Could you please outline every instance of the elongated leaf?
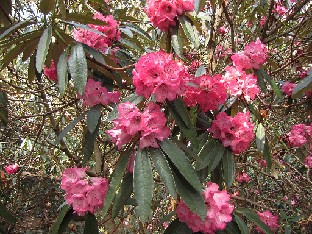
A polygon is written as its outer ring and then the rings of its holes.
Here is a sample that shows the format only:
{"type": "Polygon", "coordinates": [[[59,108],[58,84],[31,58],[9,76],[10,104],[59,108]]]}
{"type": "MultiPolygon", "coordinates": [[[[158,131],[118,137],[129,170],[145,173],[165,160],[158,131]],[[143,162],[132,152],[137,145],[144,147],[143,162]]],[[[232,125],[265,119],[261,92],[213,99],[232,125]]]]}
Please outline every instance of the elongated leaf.
{"type": "Polygon", "coordinates": [[[4,205],[0,202],[0,217],[4,218],[6,221],[12,224],[14,224],[16,221],[15,217],[8,211],[4,205]]]}
{"type": "Polygon", "coordinates": [[[189,18],[184,15],[183,15],[178,18],[178,19],[181,25],[186,36],[191,42],[196,50],[199,46],[199,39],[197,30],[192,24],[189,18]]]}
{"type": "Polygon", "coordinates": [[[260,152],[263,152],[265,143],[265,129],[263,125],[261,124],[263,123],[259,123],[257,127],[256,136],[256,143],[257,147],[260,152]]]}
{"type": "Polygon", "coordinates": [[[268,139],[266,138],[264,146],[263,155],[264,155],[264,159],[266,160],[268,168],[271,169],[272,165],[271,153],[270,152],[270,147],[268,139]]]}
{"type": "Polygon", "coordinates": [[[198,171],[203,169],[207,167],[209,172],[213,171],[219,163],[221,160],[223,153],[225,149],[223,145],[218,141],[212,138],[208,138],[207,142],[204,145],[199,152],[198,155],[199,160],[197,161],[195,165],[195,169],[198,171]]]}
{"type": "Polygon", "coordinates": [[[95,128],[92,133],[88,130],[85,133],[83,141],[83,153],[84,155],[83,160],[83,164],[88,165],[88,162],[93,154],[94,148],[94,144],[96,140],[98,134],[100,123],[101,122],[98,122],[95,128]]]}
{"type": "Polygon", "coordinates": [[[261,221],[258,215],[252,210],[245,208],[236,208],[235,211],[237,213],[243,214],[245,217],[255,224],[261,228],[264,233],[268,234],[272,234],[274,233],[265,223],[261,221]]]}
{"type": "Polygon", "coordinates": [[[135,157],[134,173],[133,175],[134,177],[133,182],[134,182],[133,186],[135,198],[138,203],[138,207],[137,207],[139,215],[142,221],[145,222],[148,218],[151,213],[151,205],[153,193],[154,185],[153,180],[153,176],[151,164],[147,151],[143,150],[144,151],[138,150],[135,157]]]}
{"type": "Polygon", "coordinates": [[[172,169],[173,174],[177,190],[177,191],[185,203],[191,210],[197,214],[203,219],[205,218],[207,213],[205,203],[201,193],[203,192],[201,191],[195,190],[193,186],[187,181],[179,171],[177,167],[171,163],[170,165],[172,169]]]}
{"type": "Polygon", "coordinates": [[[6,54],[1,62],[1,69],[2,69],[8,66],[15,58],[21,54],[24,48],[24,44],[19,44],[17,45],[10,51],[6,54]]]}
{"type": "Polygon", "coordinates": [[[269,83],[272,88],[272,89],[277,96],[279,100],[283,99],[283,95],[281,90],[277,85],[273,78],[265,71],[261,68],[257,70],[256,69],[256,73],[258,77],[258,81],[259,79],[261,80],[265,80],[269,83]]]}
{"type": "Polygon", "coordinates": [[[223,155],[222,160],[223,170],[223,174],[225,183],[228,188],[231,187],[232,184],[234,180],[235,175],[235,171],[233,155],[232,151],[226,148],[223,155]]]}
{"type": "Polygon", "coordinates": [[[128,163],[130,159],[131,151],[126,151],[128,152],[122,152],[120,156],[119,160],[113,173],[111,177],[107,193],[105,198],[104,205],[102,213],[103,216],[105,216],[110,206],[121,183],[121,180],[126,168],[128,163]]]}
{"type": "Polygon", "coordinates": [[[311,90],[312,90],[312,69],[310,69],[308,76],[301,80],[299,82],[295,87],[292,93],[292,98],[297,98],[303,95],[306,91],[311,90]]]}
{"type": "Polygon", "coordinates": [[[162,149],[178,169],[179,171],[184,177],[197,191],[201,191],[202,190],[202,186],[196,172],[192,166],[192,165],[183,151],[175,144],[169,140],[164,140],[164,141],[160,143],[160,145],[162,149]]]}
{"type": "Polygon", "coordinates": [[[49,45],[51,40],[52,34],[52,28],[51,26],[47,28],[46,28],[40,38],[37,50],[36,59],[36,68],[38,73],[42,73],[41,72],[43,69],[44,63],[46,59],[46,57],[48,53],[49,45]]]}
{"type": "Polygon", "coordinates": [[[233,213],[233,216],[235,221],[238,225],[239,228],[241,232],[241,234],[248,234],[250,233],[248,228],[246,224],[240,216],[240,215],[233,213]]]}
{"type": "Polygon", "coordinates": [[[33,54],[30,58],[28,69],[28,79],[29,83],[32,83],[34,79],[36,76],[35,61],[35,54],[33,54]]]}
{"type": "Polygon", "coordinates": [[[13,32],[18,29],[22,27],[25,27],[31,24],[32,24],[34,23],[28,20],[26,21],[22,21],[15,24],[10,27],[3,32],[0,36],[0,40],[12,32],[13,32]]]}
{"type": "Polygon", "coordinates": [[[98,62],[102,64],[106,64],[106,63],[101,53],[94,49],[89,46],[85,45],[83,45],[84,49],[85,50],[98,62]]]}
{"type": "Polygon", "coordinates": [[[87,111],[85,111],[76,118],[69,124],[64,128],[57,138],[54,143],[56,145],[64,138],[67,133],[73,129],[76,124],[82,120],[87,113],[87,111]]]}
{"type": "MultiPolygon", "coordinates": [[[[95,19],[91,16],[86,14],[72,13],[67,13],[66,16],[66,20],[69,21],[73,21],[78,22],[82,24],[88,24],[103,25],[107,25],[107,22],[97,19],[95,19]]],[[[58,17],[57,15],[56,17],[58,17]]]]}
{"type": "Polygon", "coordinates": [[[178,25],[172,28],[171,37],[171,43],[175,53],[181,58],[183,59],[184,58],[183,53],[183,46],[180,38],[178,32],[178,28],[179,26],[178,25]]]}
{"type": "Polygon", "coordinates": [[[42,13],[46,15],[52,11],[53,11],[53,10],[55,6],[55,0],[41,0],[39,8],[42,13]]]}
{"type": "Polygon", "coordinates": [[[175,220],[171,222],[165,231],[164,234],[191,234],[193,233],[191,229],[189,229],[187,225],[184,223],[182,221],[181,223],[177,217],[175,220]]]}
{"type": "Polygon", "coordinates": [[[100,35],[104,37],[106,36],[105,34],[97,30],[92,28],[87,25],[73,22],[65,21],[61,20],[62,23],[63,21],[63,23],[71,25],[77,28],[81,28],[82,29],[87,30],[96,34],[100,35]]]}
{"type": "Polygon", "coordinates": [[[100,118],[102,113],[102,109],[103,109],[101,105],[95,105],[97,106],[93,106],[88,112],[87,117],[87,124],[88,130],[91,134],[93,132],[98,124],[100,118]]]}
{"type": "Polygon", "coordinates": [[[58,86],[60,95],[63,96],[65,92],[68,82],[68,69],[67,62],[68,52],[66,49],[61,55],[57,64],[57,70],[58,86]]]}
{"type": "Polygon", "coordinates": [[[39,39],[35,39],[33,40],[26,44],[26,45],[23,51],[23,55],[22,60],[23,62],[27,60],[34,52],[37,47],[38,43],[39,43],[39,39]]]}
{"type": "Polygon", "coordinates": [[[59,234],[60,232],[59,233],[60,228],[62,225],[64,219],[66,215],[73,212],[73,211],[69,205],[64,205],[66,206],[63,206],[58,216],[56,221],[53,226],[51,232],[51,234],[59,234]]]}
{"type": "Polygon", "coordinates": [[[172,172],[166,159],[166,157],[165,157],[160,149],[151,149],[149,150],[151,157],[151,158],[159,175],[164,183],[169,193],[175,198],[176,198],[176,190],[173,177],[172,174],[172,172]]]}
{"type": "Polygon", "coordinates": [[[5,92],[1,92],[0,90],[0,119],[2,123],[6,126],[8,122],[8,107],[7,109],[8,104],[7,93],[5,92]]]}
{"type": "Polygon", "coordinates": [[[76,46],[72,47],[70,57],[68,61],[69,69],[71,76],[73,79],[75,86],[75,87],[80,95],[83,95],[85,88],[85,87],[87,80],[87,71],[88,71],[87,67],[87,63],[85,55],[82,44],[77,44],[76,46]]]}
{"type": "Polygon", "coordinates": [[[130,197],[133,191],[133,176],[131,173],[127,173],[123,179],[123,180],[118,193],[116,196],[113,206],[112,211],[112,216],[113,218],[117,217],[118,213],[122,208],[130,197]]]}
{"type": "Polygon", "coordinates": [[[85,221],[85,226],[83,234],[99,234],[99,230],[98,225],[96,218],[94,214],[88,213],[85,221]]]}

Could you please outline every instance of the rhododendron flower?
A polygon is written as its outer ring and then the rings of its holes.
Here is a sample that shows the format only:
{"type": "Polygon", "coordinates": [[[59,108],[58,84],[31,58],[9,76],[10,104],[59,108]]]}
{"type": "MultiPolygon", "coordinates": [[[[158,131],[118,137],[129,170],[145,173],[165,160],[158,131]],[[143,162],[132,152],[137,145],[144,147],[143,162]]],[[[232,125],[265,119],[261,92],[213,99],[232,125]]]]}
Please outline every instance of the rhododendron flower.
{"type": "Polygon", "coordinates": [[[19,169],[19,167],[17,163],[9,165],[4,168],[5,172],[10,175],[13,174],[17,173],[19,169]]]}
{"type": "Polygon", "coordinates": [[[228,90],[231,95],[239,97],[240,96],[244,96],[244,98],[248,101],[255,100],[256,96],[260,91],[260,90],[257,84],[257,77],[253,74],[248,74],[244,71],[239,68],[232,66],[227,66],[225,69],[226,73],[223,76],[223,81],[228,90]]]}
{"type": "Polygon", "coordinates": [[[119,24],[114,19],[112,15],[104,16],[100,13],[99,12],[95,13],[93,18],[96,19],[100,20],[106,23],[106,25],[99,25],[89,24],[88,26],[92,29],[99,31],[99,33],[84,29],[75,29],[73,34],[76,41],[86,44],[91,47],[98,50],[103,53],[106,53],[107,50],[113,43],[114,42],[119,40],[121,34],[119,28],[118,30],[119,24]],[[100,33],[102,33],[105,35],[100,35],[100,33]]]}
{"type": "Polygon", "coordinates": [[[223,35],[224,34],[228,33],[227,32],[227,29],[223,26],[222,26],[218,29],[218,33],[223,35]]]}
{"type": "Polygon", "coordinates": [[[171,54],[168,54],[162,51],[148,53],[142,56],[137,62],[133,71],[133,83],[136,88],[136,93],[147,98],[153,94],[157,102],[162,102],[166,99],[171,101],[177,98],[177,95],[181,94],[184,86],[184,78],[188,76],[187,68],[180,62],[174,61],[171,54]]]}
{"type": "Polygon", "coordinates": [[[166,125],[167,120],[164,113],[161,110],[160,106],[154,103],[149,103],[146,109],[141,113],[137,107],[133,104],[129,102],[125,102],[118,105],[118,118],[113,121],[114,125],[114,128],[106,131],[118,148],[121,149],[123,145],[129,143],[134,136],[138,134],[140,141],[139,147],[142,149],[148,147],[159,148],[157,141],[162,141],[170,135],[170,129],[166,125]]]}
{"type": "Polygon", "coordinates": [[[282,5],[280,4],[282,3],[276,3],[274,7],[273,12],[276,12],[280,17],[284,15],[288,10],[287,8],[282,5]]]}
{"type": "Polygon", "coordinates": [[[263,168],[267,167],[267,163],[266,160],[263,159],[259,161],[259,162],[260,167],[264,167],[263,168]]]}
{"type": "Polygon", "coordinates": [[[262,43],[258,37],[257,40],[246,45],[244,49],[244,53],[250,58],[250,63],[251,61],[252,68],[259,69],[261,65],[265,63],[267,57],[267,53],[268,51],[265,45],[263,44],[262,43]]]}
{"type": "Polygon", "coordinates": [[[250,113],[248,112],[244,113],[240,112],[234,117],[228,116],[223,112],[219,112],[216,116],[215,120],[212,121],[212,124],[208,131],[213,134],[213,137],[219,139],[225,147],[229,147],[232,149],[233,153],[237,154],[241,153],[247,149],[254,138],[253,127],[254,129],[254,124],[250,122],[250,113]]]}
{"type": "Polygon", "coordinates": [[[106,88],[101,86],[101,82],[100,81],[96,81],[92,79],[88,79],[83,96],[79,95],[78,96],[78,97],[83,99],[83,106],[88,106],[92,107],[98,104],[106,105],[113,102],[114,103],[119,101],[120,93],[121,92],[117,91],[109,92],[106,88]]]}
{"type": "MultiPolygon", "coordinates": [[[[278,216],[274,216],[271,212],[267,210],[268,211],[261,212],[257,212],[257,213],[259,217],[272,231],[276,231],[279,226],[278,222],[279,218],[278,216]]],[[[256,230],[261,233],[265,233],[258,227],[256,227],[256,230]]]]}
{"type": "Polygon", "coordinates": [[[48,68],[45,64],[44,67],[44,75],[49,79],[55,82],[56,83],[58,83],[57,72],[56,67],[53,59],[51,62],[51,66],[49,67],[48,68]]]}
{"type": "Polygon", "coordinates": [[[265,25],[267,18],[268,17],[264,16],[260,19],[260,25],[263,27],[265,25]]]}
{"type": "Polygon", "coordinates": [[[248,175],[248,174],[244,172],[238,176],[237,179],[238,182],[241,183],[245,182],[248,183],[251,179],[248,175]]]}
{"type": "Polygon", "coordinates": [[[198,103],[200,108],[203,112],[207,112],[209,110],[217,110],[221,104],[225,102],[227,97],[225,85],[221,81],[222,76],[220,75],[208,76],[204,75],[196,78],[189,79],[189,83],[190,82],[196,85],[187,86],[185,93],[183,95],[183,99],[185,103],[189,106],[194,106],[198,103]]]}
{"type": "Polygon", "coordinates": [[[108,180],[104,178],[100,177],[96,177],[86,178],[86,172],[87,168],[79,168],[75,167],[73,168],[67,168],[63,173],[61,184],[61,188],[66,191],[65,199],[68,204],[72,206],[75,213],[80,216],[87,214],[87,212],[95,213],[99,209],[103,207],[104,198],[105,198],[108,187],[108,180]]]}
{"type": "Polygon", "coordinates": [[[308,155],[305,159],[304,163],[307,168],[312,168],[312,155],[308,155]]]}
{"type": "Polygon", "coordinates": [[[186,205],[183,200],[180,200],[176,210],[177,215],[180,221],[186,223],[189,228],[194,232],[200,232],[204,233],[211,234],[215,233],[215,231],[225,229],[227,222],[231,222],[232,218],[231,214],[234,208],[234,206],[230,202],[230,196],[225,189],[220,191],[218,185],[211,182],[207,182],[207,187],[202,194],[204,198],[207,210],[207,217],[203,220],[196,214],[189,209],[186,205]]]}
{"type": "Polygon", "coordinates": [[[293,91],[296,86],[296,84],[289,82],[285,82],[282,86],[282,92],[288,96],[291,96],[293,91]]]}
{"type": "Polygon", "coordinates": [[[153,25],[163,31],[168,31],[170,27],[175,26],[176,24],[176,20],[177,16],[181,15],[186,11],[193,11],[194,9],[194,0],[148,0],[146,9],[148,17],[149,17],[153,25]]]}
{"type": "Polygon", "coordinates": [[[304,145],[305,143],[309,143],[311,148],[312,146],[312,124],[310,125],[301,124],[297,124],[292,126],[291,131],[286,135],[288,135],[288,139],[291,147],[300,147],[304,145]]]}

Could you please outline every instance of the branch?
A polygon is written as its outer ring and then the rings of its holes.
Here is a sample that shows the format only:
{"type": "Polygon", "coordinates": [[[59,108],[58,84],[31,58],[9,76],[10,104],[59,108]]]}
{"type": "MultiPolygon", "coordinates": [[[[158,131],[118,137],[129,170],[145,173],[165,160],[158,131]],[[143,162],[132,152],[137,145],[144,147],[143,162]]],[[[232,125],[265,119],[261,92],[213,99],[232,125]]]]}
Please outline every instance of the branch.
{"type": "Polygon", "coordinates": [[[226,1],[222,1],[222,5],[225,15],[225,17],[230,27],[231,33],[231,40],[232,48],[232,52],[235,53],[236,49],[234,37],[234,30],[233,19],[230,18],[228,11],[227,6],[225,2],[226,1]]]}

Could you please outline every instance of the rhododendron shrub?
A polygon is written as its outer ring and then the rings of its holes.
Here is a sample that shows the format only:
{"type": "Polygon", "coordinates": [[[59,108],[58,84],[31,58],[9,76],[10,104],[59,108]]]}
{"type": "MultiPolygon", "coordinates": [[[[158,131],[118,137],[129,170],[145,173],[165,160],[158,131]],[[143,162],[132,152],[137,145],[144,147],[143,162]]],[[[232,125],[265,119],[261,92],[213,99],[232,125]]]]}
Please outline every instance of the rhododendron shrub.
{"type": "Polygon", "coordinates": [[[76,167],[72,168],[68,168],[64,170],[62,178],[61,187],[66,192],[65,199],[68,204],[72,206],[75,213],[80,216],[86,215],[88,212],[95,213],[99,209],[103,207],[104,198],[105,198],[109,183],[107,179],[100,177],[93,177],[87,178],[86,172],[87,168],[79,168],[76,167]]]}
{"type": "Polygon", "coordinates": [[[190,210],[181,199],[176,210],[179,220],[187,224],[188,227],[194,232],[200,232],[204,233],[211,234],[215,233],[215,231],[225,229],[227,223],[232,220],[231,214],[234,208],[230,201],[230,196],[226,190],[219,190],[219,186],[216,184],[208,181],[206,189],[202,192],[207,210],[207,215],[203,221],[197,214],[196,214],[190,210]]]}
{"type": "MultiPolygon", "coordinates": [[[[274,215],[268,210],[267,210],[263,212],[257,212],[257,213],[262,221],[273,231],[276,231],[279,226],[278,221],[279,221],[279,217],[274,215]]],[[[256,227],[256,230],[260,233],[265,233],[258,227],[256,227]]]]}

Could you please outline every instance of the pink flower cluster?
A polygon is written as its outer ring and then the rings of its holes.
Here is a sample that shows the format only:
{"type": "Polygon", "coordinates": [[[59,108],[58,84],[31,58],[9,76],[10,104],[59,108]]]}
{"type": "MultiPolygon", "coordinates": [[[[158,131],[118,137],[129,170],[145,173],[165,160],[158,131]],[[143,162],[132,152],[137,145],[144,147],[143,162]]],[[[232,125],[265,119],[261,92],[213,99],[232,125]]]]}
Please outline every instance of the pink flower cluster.
{"type": "Polygon", "coordinates": [[[75,167],[73,168],[67,168],[63,173],[61,184],[61,188],[66,191],[65,199],[68,204],[72,205],[73,209],[77,215],[82,216],[88,213],[95,213],[97,209],[103,208],[104,198],[105,198],[109,183],[107,179],[100,177],[90,177],[88,180],[86,177],[86,168],[79,168],[75,167]]]}
{"type": "Polygon", "coordinates": [[[200,217],[196,214],[191,211],[181,199],[176,210],[177,215],[180,221],[186,223],[189,228],[194,232],[200,232],[204,233],[211,234],[215,233],[215,231],[225,229],[227,222],[231,222],[232,218],[231,214],[235,206],[229,203],[230,199],[230,195],[224,190],[220,191],[218,185],[209,181],[207,184],[207,188],[203,191],[203,195],[205,202],[207,210],[207,215],[203,222],[200,217]]]}
{"type": "MultiPolygon", "coordinates": [[[[274,216],[271,212],[267,210],[268,211],[261,212],[257,212],[258,215],[262,222],[263,221],[272,231],[276,231],[279,226],[278,222],[279,218],[278,216],[274,216]]],[[[256,230],[261,233],[265,233],[258,227],[256,227],[256,230]]]]}
{"type": "Polygon", "coordinates": [[[288,135],[288,139],[291,147],[300,147],[304,145],[306,143],[310,144],[311,151],[312,149],[312,124],[308,125],[302,124],[297,124],[292,126],[291,131],[286,135],[288,135]]]}
{"type": "Polygon", "coordinates": [[[244,113],[240,112],[234,117],[228,116],[223,112],[221,112],[216,115],[216,119],[212,121],[212,126],[207,130],[214,135],[213,137],[221,140],[223,145],[226,147],[230,146],[233,152],[233,153],[237,154],[241,153],[247,149],[254,138],[253,127],[254,129],[254,124],[250,122],[250,113],[248,112],[244,113]]]}
{"type": "Polygon", "coordinates": [[[194,106],[198,103],[201,110],[205,112],[209,110],[217,110],[221,104],[225,102],[227,97],[225,85],[221,82],[222,76],[218,75],[210,76],[204,75],[197,78],[193,77],[193,78],[189,80],[194,85],[187,86],[186,90],[183,95],[183,99],[187,106],[194,106]]]}
{"type": "Polygon", "coordinates": [[[312,155],[308,155],[305,159],[305,161],[304,162],[306,167],[308,168],[312,168],[312,155]]]}
{"type": "Polygon", "coordinates": [[[274,7],[273,12],[275,12],[281,17],[289,10],[285,7],[279,2],[277,3],[276,3],[274,7]]]}
{"type": "Polygon", "coordinates": [[[237,177],[237,181],[240,183],[244,183],[244,182],[248,183],[251,179],[247,173],[244,172],[237,177]]]}
{"type": "Polygon", "coordinates": [[[57,72],[56,67],[53,59],[51,62],[51,66],[49,67],[48,68],[45,64],[44,67],[44,75],[49,79],[55,82],[56,83],[58,83],[57,72]]]}
{"type": "Polygon", "coordinates": [[[92,29],[99,31],[99,32],[104,34],[105,35],[101,35],[95,32],[89,30],[83,29],[78,29],[74,30],[74,36],[75,40],[88,45],[89,46],[100,51],[100,52],[104,53],[106,52],[108,47],[110,47],[113,43],[114,42],[119,40],[121,34],[119,29],[118,31],[118,26],[119,26],[118,22],[114,19],[112,15],[104,16],[100,13],[99,12],[95,13],[93,18],[96,19],[100,20],[106,23],[104,26],[100,25],[89,24],[88,26],[92,29]]]}
{"type": "Polygon", "coordinates": [[[92,79],[88,79],[83,96],[78,95],[78,97],[83,99],[83,106],[88,106],[92,107],[98,104],[107,105],[108,103],[115,102],[119,102],[120,92],[118,91],[109,92],[106,88],[101,86],[101,82],[100,81],[96,81],[92,79]]]}
{"type": "Polygon", "coordinates": [[[147,54],[142,56],[137,62],[133,71],[133,83],[136,88],[136,93],[147,98],[153,94],[157,102],[163,102],[166,98],[170,101],[176,99],[178,94],[181,94],[185,83],[183,78],[188,77],[188,73],[186,67],[181,63],[173,60],[172,55],[159,50],[158,52],[147,53],[147,54]]]}
{"type": "Polygon", "coordinates": [[[146,9],[148,17],[149,17],[153,25],[163,31],[168,31],[170,27],[175,26],[176,24],[176,20],[177,16],[181,15],[186,11],[190,11],[194,10],[194,0],[148,0],[146,9]]]}
{"type": "Polygon", "coordinates": [[[139,146],[142,149],[147,147],[151,147],[158,148],[159,146],[156,140],[162,141],[170,135],[170,129],[166,125],[167,120],[164,113],[161,110],[160,106],[154,103],[150,102],[142,114],[137,107],[133,104],[129,102],[125,102],[118,105],[118,118],[113,121],[114,125],[114,128],[106,131],[118,148],[121,149],[123,145],[129,143],[135,135],[139,134],[140,143],[139,146]]]}
{"type": "Polygon", "coordinates": [[[17,163],[9,165],[4,168],[5,172],[10,175],[13,174],[17,173],[19,169],[19,167],[17,163]]]}
{"type": "Polygon", "coordinates": [[[282,92],[288,96],[291,96],[293,91],[296,86],[296,84],[289,82],[285,82],[282,86],[282,92]]]}

